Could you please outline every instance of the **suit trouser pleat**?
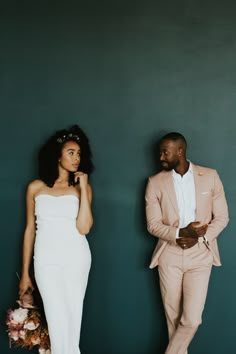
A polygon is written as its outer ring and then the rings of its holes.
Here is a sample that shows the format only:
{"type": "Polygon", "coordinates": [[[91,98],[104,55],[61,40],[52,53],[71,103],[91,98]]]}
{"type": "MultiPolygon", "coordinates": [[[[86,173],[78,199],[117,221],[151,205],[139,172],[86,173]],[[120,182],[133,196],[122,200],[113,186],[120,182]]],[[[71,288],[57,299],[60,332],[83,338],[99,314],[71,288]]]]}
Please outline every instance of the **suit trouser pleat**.
{"type": "Polygon", "coordinates": [[[165,354],[183,354],[187,353],[187,349],[197,330],[199,325],[201,324],[202,314],[204,308],[213,259],[212,255],[205,245],[197,245],[192,248],[184,251],[177,246],[168,245],[163,255],[161,255],[159,262],[159,271],[160,285],[167,322],[169,337],[169,343],[165,354]]]}

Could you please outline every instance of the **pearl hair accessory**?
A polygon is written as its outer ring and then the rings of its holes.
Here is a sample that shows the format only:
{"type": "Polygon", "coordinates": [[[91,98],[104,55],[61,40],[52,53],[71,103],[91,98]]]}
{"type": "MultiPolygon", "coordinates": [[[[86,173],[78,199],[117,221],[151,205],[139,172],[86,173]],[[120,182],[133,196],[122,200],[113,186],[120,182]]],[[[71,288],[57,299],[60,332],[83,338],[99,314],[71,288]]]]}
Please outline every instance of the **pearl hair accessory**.
{"type": "Polygon", "coordinates": [[[77,141],[81,140],[80,139],[78,135],[77,134],[69,133],[70,134],[65,134],[62,136],[58,138],[57,137],[57,142],[60,143],[64,143],[64,142],[69,140],[74,139],[77,141]]]}

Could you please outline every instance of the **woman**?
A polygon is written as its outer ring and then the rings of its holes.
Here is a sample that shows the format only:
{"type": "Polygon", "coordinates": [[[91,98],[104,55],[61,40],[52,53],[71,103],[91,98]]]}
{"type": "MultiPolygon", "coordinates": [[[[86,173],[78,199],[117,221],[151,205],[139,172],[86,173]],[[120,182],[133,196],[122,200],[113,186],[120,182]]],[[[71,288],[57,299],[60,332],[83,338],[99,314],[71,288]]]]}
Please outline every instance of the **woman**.
{"type": "Polygon", "coordinates": [[[34,268],[36,282],[42,298],[49,330],[52,354],[80,354],[79,343],[83,303],[91,262],[91,256],[88,243],[84,235],[88,234],[93,224],[93,218],[91,208],[92,190],[87,178],[93,169],[90,146],[87,138],[83,131],[76,125],[70,129],[57,132],[44,144],[39,154],[39,179],[31,182],[28,187],[26,196],[27,214],[27,222],[24,235],[22,276],[20,281],[19,290],[20,299],[29,291],[33,291],[34,287],[29,275],[29,269],[34,248],[34,268]]]}

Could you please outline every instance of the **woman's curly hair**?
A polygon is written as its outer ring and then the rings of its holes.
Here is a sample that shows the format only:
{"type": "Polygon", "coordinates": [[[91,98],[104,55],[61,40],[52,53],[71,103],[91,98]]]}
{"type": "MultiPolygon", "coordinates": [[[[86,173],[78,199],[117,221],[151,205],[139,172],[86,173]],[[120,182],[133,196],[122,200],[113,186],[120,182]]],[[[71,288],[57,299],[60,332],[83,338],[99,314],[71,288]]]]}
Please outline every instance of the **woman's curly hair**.
{"type": "MultiPolygon", "coordinates": [[[[90,147],[88,138],[83,131],[78,125],[74,125],[68,129],[64,129],[57,132],[51,136],[41,148],[39,152],[38,158],[39,168],[39,178],[49,187],[53,187],[53,186],[59,175],[58,166],[58,162],[61,156],[62,150],[65,143],[69,141],[74,141],[80,146],[81,152],[81,158],[79,168],[79,170],[89,175],[93,172],[94,166],[92,160],[92,155],[90,147]]],[[[75,185],[74,178],[74,173],[69,173],[68,185],[75,185]]]]}

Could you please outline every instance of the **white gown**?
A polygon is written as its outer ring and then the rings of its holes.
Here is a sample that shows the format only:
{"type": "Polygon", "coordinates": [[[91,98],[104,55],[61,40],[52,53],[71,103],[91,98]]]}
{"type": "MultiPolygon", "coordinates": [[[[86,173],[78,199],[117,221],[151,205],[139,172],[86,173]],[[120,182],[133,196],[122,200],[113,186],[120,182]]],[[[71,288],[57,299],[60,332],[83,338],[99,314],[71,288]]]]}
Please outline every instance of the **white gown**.
{"type": "Polygon", "coordinates": [[[91,262],[91,255],[88,243],[86,237],[80,234],[76,226],[76,219],[79,208],[79,199],[74,195],[53,196],[46,194],[40,194],[35,199],[35,211],[37,228],[34,252],[34,263],[35,277],[43,302],[50,335],[51,347],[52,354],[80,354],[79,346],[83,301],[86,289],[91,262]]]}

